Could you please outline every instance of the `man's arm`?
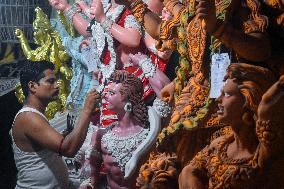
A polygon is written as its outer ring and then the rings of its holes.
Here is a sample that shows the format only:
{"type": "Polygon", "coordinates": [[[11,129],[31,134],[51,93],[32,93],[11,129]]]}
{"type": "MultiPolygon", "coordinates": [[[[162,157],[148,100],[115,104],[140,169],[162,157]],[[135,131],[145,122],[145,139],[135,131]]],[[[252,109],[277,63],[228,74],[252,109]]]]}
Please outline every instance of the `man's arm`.
{"type": "Polygon", "coordinates": [[[83,143],[85,139],[90,121],[91,115],[96,103],[97,103],[99,98],[99,94],[95,91],[91,91],[88,95],[86,99],[85,104],[81,113],[78,121],[72,132],[65,137],[65,138],[53,128],[49,124],[48,122],[39,115],[31,112],[26,113],[26,115],[23,119],[22,124],[28,125],[24,131],[26,136],[34,142],[42,147],[61,154],[62,155],[68,157],[73,157],[77,152],[83,143]]]}

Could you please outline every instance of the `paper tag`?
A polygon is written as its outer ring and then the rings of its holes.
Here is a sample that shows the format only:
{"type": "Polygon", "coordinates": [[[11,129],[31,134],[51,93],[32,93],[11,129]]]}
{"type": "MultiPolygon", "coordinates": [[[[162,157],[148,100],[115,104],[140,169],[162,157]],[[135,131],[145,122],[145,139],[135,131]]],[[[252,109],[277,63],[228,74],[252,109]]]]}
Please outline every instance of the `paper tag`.
{"type": "Polygon", "coordinates": [[[82,54],[84,58],[84,61],[87,66],[88,70],[88,72],[94,72],[98,70],[98,62],[100,61],[94,50],[94,48],[87,46],[89,47],[82,48],[82,54]]]}
{"type": "Polygon", "coordinates": [[[218,98],[221,94],[221,90],[223,86],[224,83],[223,80],[226,73],[227,67],[228,67],[230,63],[230,59],[228,53],[222,53],[220,54],[213,54],[212,58],[211,71],[211,83],[210,94],[210,98],[218,98]]]}

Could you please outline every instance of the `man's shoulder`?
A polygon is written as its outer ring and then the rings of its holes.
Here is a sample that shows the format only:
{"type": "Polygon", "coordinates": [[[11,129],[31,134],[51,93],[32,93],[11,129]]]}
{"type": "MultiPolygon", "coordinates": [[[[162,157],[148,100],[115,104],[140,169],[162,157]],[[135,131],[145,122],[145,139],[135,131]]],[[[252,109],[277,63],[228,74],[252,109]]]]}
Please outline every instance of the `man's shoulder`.
{"type": "Polygon", "coordinates": [[[17,125],[21,125],[23,128],[25,125],[29,125],[29,127],[31,127],[35,126],[39,124],[41,125],[44,124],[44,125],[46,124],[50,125],[49,124],[45,118],[37,113],[33,112],[21,112],[15,119],[15,126],[17,125]]]}

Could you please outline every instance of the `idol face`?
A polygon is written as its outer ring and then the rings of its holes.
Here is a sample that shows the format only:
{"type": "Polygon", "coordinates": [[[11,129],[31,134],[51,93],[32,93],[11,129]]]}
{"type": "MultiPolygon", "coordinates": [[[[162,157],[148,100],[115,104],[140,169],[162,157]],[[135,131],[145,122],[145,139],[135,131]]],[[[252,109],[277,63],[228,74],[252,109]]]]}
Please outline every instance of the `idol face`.
{"type": "Polygon", "coordinates": [[[242,116],[244,112],[244,108],[245,100],[238,87],[237,83],[232,79],[227,79],[225,84],[222,90],[221,96],[218,99],[218,104],[219,110],[217,111],[218,115],[218,119],[222,122],[227,124],[231,124],[233,121],[238,120],[242,120],[242,116]]]}
{"type": "Polygon", "coordinates": [[[120,83],[112,83],[108,86],[108,90],[105,96],[106,98],[107,103],[108,101],[107,109],[117,112],[121,112],[121,110],[123,110],[126,103],[125,100],[126,99],[122,96],[120,91],[121,91],[122,84],[120,83]]]}

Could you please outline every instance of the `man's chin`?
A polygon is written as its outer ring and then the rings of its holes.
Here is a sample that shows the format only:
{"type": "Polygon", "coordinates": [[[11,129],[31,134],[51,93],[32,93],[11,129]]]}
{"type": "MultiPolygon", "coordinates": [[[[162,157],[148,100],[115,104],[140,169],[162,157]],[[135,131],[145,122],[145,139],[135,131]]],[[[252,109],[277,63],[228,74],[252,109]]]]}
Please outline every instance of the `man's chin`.
{"type": "Polygon", "coordinates": [[[51,101],[55,101],[59,99],[59,95],[56,95],[52,97],[51,100],[51,101]]]}

